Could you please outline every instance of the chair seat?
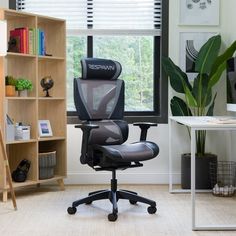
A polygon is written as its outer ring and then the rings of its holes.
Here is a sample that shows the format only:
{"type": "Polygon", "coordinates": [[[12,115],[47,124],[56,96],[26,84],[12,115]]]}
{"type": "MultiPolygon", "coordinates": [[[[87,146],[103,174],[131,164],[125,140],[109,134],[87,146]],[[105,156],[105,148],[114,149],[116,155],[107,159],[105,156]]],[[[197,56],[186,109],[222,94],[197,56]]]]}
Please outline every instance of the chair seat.
{"type": "Polygon", "coordinates": [[[94,145],[93,148],[94,150],[98,150],[102,152],[105,156],[117,162],[135,162],[148,160],[153,158],[157,156],[159,152],[159,148],[155,143],[148,141],[140,141],[142,142],[130,143],[132,144],[112,145],[105,146],[99,145],[94,145]]]}

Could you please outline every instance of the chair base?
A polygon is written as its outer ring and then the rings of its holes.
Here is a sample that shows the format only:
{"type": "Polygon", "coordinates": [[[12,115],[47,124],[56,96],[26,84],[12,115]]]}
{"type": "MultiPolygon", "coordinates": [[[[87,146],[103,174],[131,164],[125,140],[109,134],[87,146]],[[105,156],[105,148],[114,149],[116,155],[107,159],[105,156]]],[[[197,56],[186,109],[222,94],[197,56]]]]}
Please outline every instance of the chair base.
{"type": "Polygon", "coordinates": [[[93,192],[89,193],[89,196],[73,202],[71,208],[70,206],[67,210],[69,214],[75,214],[77,210],[76,207],[82,204],[90,204],[94,201],[106,199],[109,199],[112,204],[113,208],[112,209],[112,213],[108,215],[108,220],[111,221],[116,221],[118,217],[118,210],[117,203],[119,199],[123,199],[130,200],[128,201],[132,204],[136,204],[138,202],[144,203],[150,205],[147,209],[148,213],[153,215],[156,211],[156,202],[152,200],[140,196],[135,192],[134,192],[127,190],[117,190],[117,181],[115,177],[115,170],[113,170],[113,176],[111,180],[111,190],[100,190],[93,192]]]}

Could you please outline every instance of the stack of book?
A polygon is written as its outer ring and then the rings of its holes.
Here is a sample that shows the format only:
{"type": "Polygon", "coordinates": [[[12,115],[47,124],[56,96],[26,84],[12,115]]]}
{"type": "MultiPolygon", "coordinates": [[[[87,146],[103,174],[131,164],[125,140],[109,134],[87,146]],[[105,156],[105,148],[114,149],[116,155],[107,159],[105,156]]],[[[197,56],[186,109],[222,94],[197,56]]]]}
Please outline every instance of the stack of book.
{"type": "Polygon", "coordinates": [[[34,28],[22,27],[24,28],[14,28],[16,29],[10,31],[10,38],[8,50],[10,52],[15,52],[28,54],[39,55],[44,55],[46,54],[45,43],[45,33],[43,30],[34,28]]]}

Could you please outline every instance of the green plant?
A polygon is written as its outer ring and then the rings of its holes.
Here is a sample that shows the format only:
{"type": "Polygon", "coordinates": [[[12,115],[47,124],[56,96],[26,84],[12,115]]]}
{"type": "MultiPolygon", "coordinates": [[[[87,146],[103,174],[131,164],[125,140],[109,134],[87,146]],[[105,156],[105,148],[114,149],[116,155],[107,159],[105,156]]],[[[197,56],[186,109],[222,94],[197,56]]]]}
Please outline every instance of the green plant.
{"type": "Polygon", "coordinates": [[[31,81],[27,79],[23,78],[18,78],[16,82],[16,90],[19,91],[26,90],[30,90],[30,92],[33,88],[33,85],[31,81]]]}
{"type": "Polygon", "coordinates": [[[8,75],[6,76],[5,77],[5,85],[7,86],[8,85],[15,86],[16,84],[16,79],[12,76],[8,75]]]}
{"type": "MultiPolygon", "coordinates": [[[[173,116],[212,116],[216,99],[217,93],[213,94],[212,88],[215,86],[220,79],[223,72],[226,68],[226,61],[231,57],[232,57],[236,49],[236,41],[234,41],[230,47],[226,49],[224,53],[219,56],[219,52],[221,45],[221,35],[217,35],[210,38],[201,48],[197,56],[195,63],[195,71],[198,73],[191,84],[189,81],[186,73],[185,73],[176,65],[173,62],[170,58],[164,57],[162,60],[162,64],[165,71],[169,77],[171,86],[175,91],[184,95],[184,99],[174,96],[171,100],[170,105],[173,116]]],[[[196,140],[197,154],[204,157],[205,151],[206,131],[198,131],[196,136],[196,140]]]]}

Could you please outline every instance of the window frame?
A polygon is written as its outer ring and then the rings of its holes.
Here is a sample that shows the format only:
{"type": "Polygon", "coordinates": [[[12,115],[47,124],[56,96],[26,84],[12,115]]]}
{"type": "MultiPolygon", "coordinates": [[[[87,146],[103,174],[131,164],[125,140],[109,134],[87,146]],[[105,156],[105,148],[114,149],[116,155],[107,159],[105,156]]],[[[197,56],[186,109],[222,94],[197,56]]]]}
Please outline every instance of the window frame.
{"type": "MultiPolygon", "coordinates": [[[[153,36],[154,38],[154,72],[153,80],[154,84],[154,99],[153,97],[154,105],[154,111],[146,112],[148,111],[140,112],[142,111],[136,112],[124,112],[124,118],[128,123],[139,122],[152,122],[161,123],[165,124],[168,123],[168,80],[167,76],[162,69],[161,64],[161,58],[164,56],[168,56],[168,18],[169,0],[162,0],[162,17],[161,32],[161,36],[153,36]],[[160,58],[160,63],[157,63],[157,58],[160,58]],[[156,101],[160,101],[159,103],[156,101]]],[[[76,114],[76,111],[67,111],[67,124],[75,124],[80,122],[76,114]]],[[[93,36],[87,36],[87,56],[92,58],[93,54],[93,36]]]]}

